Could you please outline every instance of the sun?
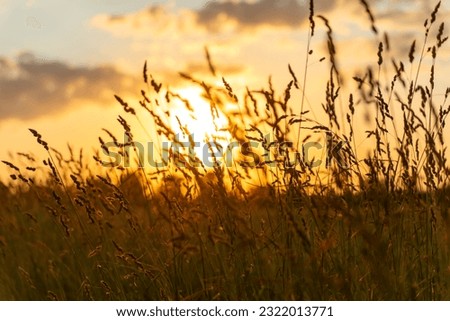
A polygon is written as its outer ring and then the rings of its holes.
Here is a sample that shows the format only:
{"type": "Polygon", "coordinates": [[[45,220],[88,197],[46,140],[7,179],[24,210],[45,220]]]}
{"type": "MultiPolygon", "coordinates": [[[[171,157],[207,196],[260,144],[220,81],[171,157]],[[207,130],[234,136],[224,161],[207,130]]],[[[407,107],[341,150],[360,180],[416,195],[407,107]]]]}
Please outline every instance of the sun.
{"type": "Polygon", "coordinates": [[[191,111],[182,100],[177,100],[170,114],[170,120],[171,126],[180,139],[189,139],[190,135],[196,145],[195,150],[197,157],[208,148],[208,144],[224,147],[230,142],[231,136],[227,129],[228,127],[228,119],[222,111],[218,110],[212,111],[210,104],[202,95],[202,88],[188,87],[176,91],[181,97],[189,102],[191,111]]]}

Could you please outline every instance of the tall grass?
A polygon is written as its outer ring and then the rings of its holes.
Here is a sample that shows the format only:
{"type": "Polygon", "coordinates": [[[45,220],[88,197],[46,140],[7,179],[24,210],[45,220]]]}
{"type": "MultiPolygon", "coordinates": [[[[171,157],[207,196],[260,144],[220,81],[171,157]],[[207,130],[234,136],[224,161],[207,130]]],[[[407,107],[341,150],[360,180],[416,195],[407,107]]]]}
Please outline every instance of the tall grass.
{"type": "MultiPolygon", "coordinates": [[[[310,28],[306,58],[310,56],[309,42],[324,28],[329,56],[321,63],[329,63],[329,79],[324,89],[323,118],[313,119],[305,101],[308,78],[308,59],[301,77],[288,65],[292,79],[281,93],[276,92],[272,83],[260,90],[245,89],[239,98],[225,77],[217,86],[184,73],[179,76],[202,90],[217,130],[205,144],[211,155],[209,167],[198,154],[186,151],[195,144],[187,120],[178,118],[178,129],[171,120],[174,103],[182,103],[187,111],[195,110],[189,101],[148,73],[146,63],[143,70],[144,83],[139,104],[133,107],[117,95],[116,100],[124,108],[118,119],[122,135],[114,135],[115,129],[103,129],[99,149],[92,162],[82,151],[68,150],[65,154],[53,149],[42,131],[30,130],[48,156],[43,160],[22,152],[3,164],[10,173],[11,181],[0,185],[1,212],[0,222],[0,298],[8,300],[443,300],[449,300],[450,262],[449,172],[445,136],[449,89],[441,96],[435,92],[435,75],[439,70],[439,51],[446,42],[443,22],[437,27],[438,4],[424,25],[424,39],[412,43],[409,53],[400,58],[392,54],[388,34],[379,35],[374,16],[366,1],[360,1],[369,17],[374,37],[379,40],[374,65],[351,77],[357,89],[348,95],[342,93],[349,77],[340,72],[331,22],[325,17],[314,15],[313,1],[310,1],[310,28]],[[136,131],[147,133],[146,140],[155,142],[154,158],[161,163],[158,167],[147,166],[136,131]],[[372,127],[367,126],[364,151],[359,147],[358,124],[365,112],[370,113],[372,127]],[[310,158],[306,146],[326,146],[310,158]],[[227,117],[227,128],[217,126],[220,117],[227,117]],[[425,59],[431,59],[431,70],[424,70],[425,59]],[[185,149],[162,147],[164,141],[185,149]],[[224,139],[235,143],[227,151],[224,139]],[[129,166],[117,161],[131,158],[129,166]],[[221,156],[232,155],[227,164],[221,156]]],[[[207,50],[208,65],[214,78],[219,74],[207,50]]]]}

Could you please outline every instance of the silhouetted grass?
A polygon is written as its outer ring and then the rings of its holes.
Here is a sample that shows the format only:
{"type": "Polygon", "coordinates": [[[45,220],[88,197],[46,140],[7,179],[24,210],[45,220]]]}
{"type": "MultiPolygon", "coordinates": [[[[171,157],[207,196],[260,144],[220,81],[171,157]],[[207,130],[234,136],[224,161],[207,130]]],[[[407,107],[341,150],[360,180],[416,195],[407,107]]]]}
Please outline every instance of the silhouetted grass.
{"type": "MultiPolygon", "coordinates": [[[[247,88],[240,98],[224,77],[219,85],[213,85],[186,74],[179,75],[203,90],[214,123],[224,116],[229,124],[210,137],[208,147],[213,155],[225,139],[236,143],[229,167],[218,157],[211,157],[212,166],[207,166],[194,154],[182,149],[156,149],[156,157],[166,161],[158,168],[145,166],[148,160],[141,155],[135,126],[149,135],[145,139],[160,147],[163,141],[181,144],[186,140],[193,146],[187,120],[178,118],[179,128],[174,126],[170,115],[174,101],[182,102],[188,111],[195,111],[190,102],[148,73],[146,63],[143,70],[144,86],[139,106],[132,106],[117,95],[116,99],[125,111],[117,117],[123,136],[115,137],[114,130],[104,129],[94,163],[87,156],[69,149],[65,154],[53,149],[41,132],[29,129],[49,156],[39,160],[28,154],[19,154],[15,159],[3,162],[11,177],[8,183],[0,185],[0,298],[8,300],[368,300],[449,300],[450,262],[449,173],[445,137],[445,122],[450,109],[448,102],[449,88],[439,102],[434,92],[439,50],[446,41],[443,22],[437,29],[437,39],[431,39],[430,29],[435,26],[439,4],[426,22],[422,49],[416,40],[402,59],[391,55],[388,34],[381,36],[375,57],[379,61],[352,78],[358,89],[346,97],[341,92],[345,76],[340,71],[330,22],[323,16],[315,17],[311,0],[309,42],[321,26],[325,26],[329,57],[329,79],[324,90],[323,119],[312,119],[305,101],[305,88],[308,82],[308,60],[301,78],[288,66],[292,81],[278,94],[269,80],[268,88],[257,90],[247,88]],[[358,147],[357,126],[366,110],[371,110],[371,127],[367,124],[366,157],[358,147]],[[313,158],[304,158],[305,146],[320,142],[327,147],[313,158]],[[103,166],[127,155],[131,158],[130,166],[103,166]],[[431,71],[423,70],[423,59],[432,59],[431,71]],[[429,72],[428,83],[420,83],[420,76],[429,72]],[[291,103],[296,94],[300,104],[291,103]]],[[[374,17],[366,1],[360,1],[369,16],[374,36],[379,37],[374,17]]],[[[208,67],[215,78],[219,73],[206,49],[208,67]]]]}

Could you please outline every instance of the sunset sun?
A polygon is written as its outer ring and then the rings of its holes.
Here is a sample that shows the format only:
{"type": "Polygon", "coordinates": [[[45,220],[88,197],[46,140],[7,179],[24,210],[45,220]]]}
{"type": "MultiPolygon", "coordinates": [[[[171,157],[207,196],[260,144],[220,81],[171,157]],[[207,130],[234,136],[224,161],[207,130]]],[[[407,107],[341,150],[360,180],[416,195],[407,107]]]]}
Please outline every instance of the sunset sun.
{"type": "Polygon", "coordinates": [[[175,104],[174,108],[171,109],[170,120],[173,129],[177,130],[179,134],[183,136],[192,135],[195,141],[201,144],[212,142],[226,144],[231,138],[228,129],[228,120],[222,111],[217,107],[211,107],[210,103],[203,95],[202,88],[188,87],[177,90],[177,93],[184,99],[188,100],[191,109],[186,108],[186,104],[179,100],[175,104]]]}

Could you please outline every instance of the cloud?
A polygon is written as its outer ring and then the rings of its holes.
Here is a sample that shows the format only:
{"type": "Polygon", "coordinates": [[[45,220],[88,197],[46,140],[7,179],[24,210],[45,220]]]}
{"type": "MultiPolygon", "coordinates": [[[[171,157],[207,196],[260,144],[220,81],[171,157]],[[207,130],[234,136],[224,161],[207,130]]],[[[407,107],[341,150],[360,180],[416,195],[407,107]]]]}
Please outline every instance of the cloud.
{"type": "MultiPolygon", "coordinates": [[[[309,0],[252,0],[242,1],[226,0],[222,1],[209,1],[201,8],[194,10],[166,4],[152,5],[146,8],[132,13],[116,15],[101,14],[91,18],[91,25],[97,28],[105,30],[117,36],[136,38],[152,39],[159,37],[167,41],[183,41],[189,36],[189,40],[223,35],[240,36],[247,31],[254,37],[254,31],[262,29],[272,29],[276,31],[282,28],[289,31],[304,30],[308,24],[309,8],[309,0]]],[[[419,21],[421,25],[429,16],[435,5],[421,0],[393,0],[388,3],[384,0],[372,0],[369,4],[376,21],[376,25],[382,29],[390,31],[408,31],[419,21]]],[[[325,0],[314,0],[314,7],[315,14],[324,15],[334,22],[352,27],[356,24],[365,28],[370,24],[368,17],[362,4],[357,2],[341,0],[332,1],[325,0]]],[[[442,5],[439,14],[444,18],[448,17],[448,8],[442,5]]],[[[341,27],[335,23],[334,29],[341,27]]]]}
{"type": "Polygon", "coordinates": [[[0,56],[0,115],[0,119],[31,119],[46,115],[58,114],[72,108],[76,108],[81,102],[92,101],[102,105],[114,104],[113,94],[118,93],[122,94],[136,92],[139,80],[124,74],[109,66],[99,67],[74,67],[58,61],[51,61],[37,57],[30,53],[23,53],[15,61],[0,56]]]}
{"type": "MultiPolygon", "coordinates": [[[[256,27],[264,25],[277,26],[282,26],[292,28],[300,27],[308,19],[309,13],[309,5],[308,1],[299,2],[296,0],[260,0],[255,2],[233,1],[226,1],[222,2],[216,1],[212,1],[197,12],[198,22],[208,27],[220,28],[219,23],[224,19],[230,19],[236,22],[242,28],[256,27]]],[[[315,1],[315,10],[322,13],[330,10],[340,1],[315,1]]]]}
{"type": "Polygon", "coordinates": [[[220,28],[220,21],[229,19],[233,20],[243,27],[253,27],[266,24],[270,24],[280,26],[298,27],[308,16],[308,10],[304,5],[300,5],[296,0],[284,0],[280,1],[274,0],[262,0],[254,3],[242,2],[216,2],[218,1],[210,2],[200,10],[197,13],[198,20],[199,24],[215,28],[220,28]]]}
{"type": "Polygon", "coordinates": [[[135,38],[151,36],[162,36],[172,38],[173,36],[177,37],[181,34],[196,32],[200,31],[196,21],[195,13],[189,10],[180,10],[175,12],[167,5],[154,5],[136,12],[128,14],[118,15],[99,14],[93,17],[90,22],[93,27],[110,32],[116,36],[123,37],[131,37],[135,38]]]}
{"type": "MultiPolygon", "coordinates": [[[[24,120],[36,118],[42,116],[60,114],[71,109],[78,108],[88,101],[100,106],[117,106],[114,96],[138,95],[143,84],[140,73],[136,75],[127,75],[110,66],[101,66],[89,67],[71,66],[59,61],[51,61],[37,57],[30,53],[23,53],[14,60],[0,56],[0,120],[11,119],[19,119],[24,120]]],[[[181,87],[186,85],[186,81],[178,75],[178,71],[198,77],[204,77],[210,73],[206,59],[204,62],[192,61],[179,66],[180,70],[158,70],[153,74],[158,82],[162,82],[164,86],[169,84],[173,87],[181,87]]],[[[216,69],[220,75],[233,76],[245,71],[244,65],[217,64],[216,69]]]]}
{"type": "MultiPolygon", "coordinates": [[[[261,0],[253,2],[237,1],[210,1],[204,6],[196,11],[187,9],[175,11],[168,5],[155,5],[134,13],[123,15],[99,15],[93,18],[91,22],[96,27],[108,30],[118,35],[127,36],[139,36],[142,32],[156,34],[175,32],[179,33],[206,32],[220,33],[233,31],[253,30],[263,26],[277,27],[298,28],[305,24],[309,15],[309,6],[308,1],[286,0],[261,0]]],[[[331,10],[340,1],[323,1],[315,1],[315,11],[322,13],[331,10]]]]}

